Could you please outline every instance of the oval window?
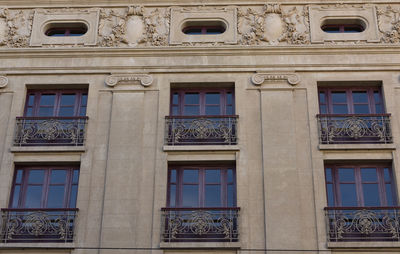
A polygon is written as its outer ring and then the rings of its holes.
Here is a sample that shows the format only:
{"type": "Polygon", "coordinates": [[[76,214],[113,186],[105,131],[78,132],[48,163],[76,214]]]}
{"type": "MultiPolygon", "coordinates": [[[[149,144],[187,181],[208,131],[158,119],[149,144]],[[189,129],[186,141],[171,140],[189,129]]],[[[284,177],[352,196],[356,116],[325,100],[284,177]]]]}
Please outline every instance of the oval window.
{"type": "Polygon", "coordinates": [[[66,22],[64,23],[52,23],[48,24],[45,28],[45,35],[46,35],[50,37],[57,37],[76,36],[82,36],[86,34],[88,30],[88,28],[86,24],[82,22],[66,22]]]}
{"type": "Polygon", "coordinates": [[[222,21],[187,21],[183,24],[182,28],[182,32],[185,34],[190,35],[214,35],[223,34],[226,30],[226,24],[222,21]]]}
{"type": "Polygon", "coordinates": [[[322,23],[321,28],[322,30],[327,33],[359,33],[363,32],[366,28],[366,24],[363,20],[359,19],[327,19],[322,23]]]}

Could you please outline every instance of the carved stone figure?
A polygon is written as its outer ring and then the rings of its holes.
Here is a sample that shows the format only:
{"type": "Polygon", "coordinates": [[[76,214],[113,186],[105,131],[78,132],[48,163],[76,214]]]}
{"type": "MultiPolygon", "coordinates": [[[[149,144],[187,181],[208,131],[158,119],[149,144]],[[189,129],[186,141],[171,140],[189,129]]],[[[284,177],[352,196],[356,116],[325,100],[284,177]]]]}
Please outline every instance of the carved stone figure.
{"type": "Polygon", "coordinates": [[[263,37],[262,39],[270,43],[271,44],[277,44],[285,38],[286,25],[283,20],[280,5],[276,4],[268,4],[264,6],[264,13],[266,14],[264,20],[264,28],[263,37]]]}
{"type": "Polygon", "coordinates": [[[378,18],[378,26],[379,30],[382,34],[382,36],[381,41],[387,43],[400,43],[400,10],[396,9],[389,5],[386,8],[377,10],[378,18]]]}
{"type": "Polygon", "coordinates": [[[241,37],[239,40],[239,44],[252,45],[259,45],[261,41],[263,34],[263,18],[257,12],[250,8],[245,9],[247,10],[238,9],[238,32],[241,37]]]}
{"type": "Polygon", "coordinates": [[[287,29],[286,38],[287,42],[291,44],[306,44],[310,42],[310,38],[308,28],[309,19],[308,8],[304,6],[302,11],[299,7],[294,7],[283,13],[284,21],[287,25],[287,29]]]}
{"type": "Polygon", "coordinates": [[[127,14],[124,10],[112,9],[102,9],[100,12],[99,35],[100,36],[99,43],[100,46],[106,46],[110,47],[115,46],[119,46],[124,43],[127,43],[124,37],[125,31],[125,21],[127,14]]]}
{"type": "Polygon", "coordinates": [[[5,14],[8,28],[8,34],[7,45],[10,47],[26,47],[29,45],[29,41],[32,27],[33,15],[33,10],[18,10],[12,11],[10,10],[5,14]]]}
{"type": "Polygon", "coordinates": [[[170,9],[161,9],[157,8],[151,12],[146,15],[144,19],[146,28],[147,41],[147,45],[156,46],[164,46],[168,45],[169,24],[170,20],[170,9]]]}

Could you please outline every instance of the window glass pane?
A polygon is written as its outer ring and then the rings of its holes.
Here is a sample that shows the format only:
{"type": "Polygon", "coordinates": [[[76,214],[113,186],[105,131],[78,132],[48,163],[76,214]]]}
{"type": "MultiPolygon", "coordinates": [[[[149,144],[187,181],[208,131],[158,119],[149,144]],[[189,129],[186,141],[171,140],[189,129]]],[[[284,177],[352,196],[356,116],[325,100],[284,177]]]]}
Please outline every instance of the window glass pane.
{"type": "Polygon", "coordinates": [[[226,104],[230,105],[233,104],[233,94],[230,92],[229,91],[226,95],[226,104]]]}
{"type": "Polygon", "coordinates": [[[208,115],[220,115],[220,106],[206,106],[205,109],[205,114],[208,115]]]}
{"type": "Polygon", "coordinates": [[[205,188],[205,200],[204,205],[207,207],[220,207],[222,206],[221,201],[221,186],[219,185],[206,185],[205,188]]]}
{"type": "Polygon", "coordinates": [[[170,193],[169,198],[170,196],[170,202],[169,206],[171,207],[175,207],[176,201],[176,186],[175,184],[171,184],[170,187],[170,193]]]}
{"type": "Polygon", "coordinates": [[[231,184],[227,186],[227,206],[229,207],[233,207],[235,206],[234,199],[234,186],[235,185],[231,184]]]}
{"type": "Polygon", "coordinates": [[[11,206],[12,208],[16,208],[18,207],[18,203],[20,194],[20,187],[21,186],[17,185],[14,187],[13,198],[11,206]]]}
{"type": "Polygon", "coordinates": [[[332,92],[331,94],[332,98],[332,102],[335,103],[345,103],[347,102],[346,93],[347,92],[332,92]]]}
{"type": "Polygon", "coordinates": [[[378,114],[384,113],[383,106],[382,104],[376,104],[375,107],[375,113],[378,114]]]}
{"type": "Polygon", "coordinates": [[[353,99],[353,103],[367,103],[368,105],[368,96],[366,91],[353,91],[352,93],[353,99]]]}
{"type": "Polygon", "coordinates": [[[86,94],[82,94],[81,101],[81,106],[86,106],[87,105],[87,101],[88,95],[86,94]]]}
{"type": "Polygon", "coordinates": [[[394,206],[395,204],[394,199],[393,201],[392,188],[391,184],[385,184],[386,192],[387,206],[394,206]]]}
{"type": "Polygon", "coordinates": [[[325,92],[319,92],[319,102],[323,104],[325,104],[326,103],[325,92]]]}
{"type": "Polygon", "coordinates": [[[60,107],[59,111],[58,116],[74,116],[74,107],[60,107]]]}
{"type": "Polygon", "coordinates": [[[336,105],[338,104],[332,106],[333,110],[333,113],[336,114],[348,114],[348,108],[346,104],[342,105],[336,105]]]}
{"type": "Polygon", "coordinates": [[[28,170],[29,174],[28,183],[43,183],[44,177],[44,170],[28,170]]]}
{"type": "Polygon", "coordinates": [[[199,205],[198,200],[199,194],[198,186],[196,185],[184,185],[182,191],[182,206],[185,207],[198,207],[199,205]]]}
{"type": "Polygon", "coordinates": [[[171,183],[175,183],[176,181],[176,170],[171,170],[170,173],[170,181],[171,183]]]}
{"type": "Polygon", "coordinates": [[[233,106],[226,106],[226,115],[234,115],[234,113],[233,106]]]}
{"type": "Polygon", "coordinates": [[[184,102],[186,104],[199,104],[199,93],[186,93],[184,99],[185,97],[184,102]]]}
{"type": "Polygon", "coordinates": [[[368,114],[370,113],[369,106],[370,105],[362,104],[357,104],[359,105],[354,105],[354,113],[357,114],[368,114]]]}
{"type": "Polygon", "coordinates": [[[29,95],[28,100],[28,106],[33,106],[34,102],[35,95],[29,95]]]}
{"type": "Polygon", "coordinates": [[[339,168],[339,181],[342,182],[354,182],[354,169],[350,168],[339,168]]]}
{"type": "Polygon", "coordinates": [[[188,183],[197,183],[198,181],[198,170],[190,170],[186,169],[185,171],[184,169],[183,176],[183,182],[188,183]]]}
{"type": "Polygon", "coordinates": [[[61,97],[61,105],[75,105],[75,99],[76,95],[74,94],[62,94],[61,97]]]}
{"type": "Polygon", "coordinates": [[[391,182],[391,173],[389,169],[390,168],[384,168],[384,181],[387,182],[391,182]]]}
{"type": "Polygon", "coordinates": [[[208,104],[220,104],[220,93],[206,93],[205,96],[205,103],[208,104]]]}
{"type": "Polygon", "coordinates": [[[23,171],[21,170],[17,170],[16,175],[16,183],[21,183],[22,179],[23,171]]]}
{"type": "Polygon", "coordinates": [[[172,97],[172,104],[178,104],[179,102],[179,94],[178,93],[174,93],[172,97]]]}
{"type": "Polygon", "coordinates": [[[81,107],[79,114],[81,116],[86,116],[86,107],[81,107]]]}
{"type": "Polygon", "coordinates": [[[55,102],[55,95],[53,94],[42,94],[40,100],[40,105],[43,106],[54,106],[55,102]]]}
{"type": "Polygon", "coordinates": [[[377,175],[376,168],[361,168],[361,177],[363,182],[377,182],[377,175]]]}
{"type": "Polygon", "coordinates": [[[75,208],[76,206],[77,195],[78,187],[77,185],[73,185],[71,186],[70,201],[69,208],[75,208]]]}
{"type": "Polygon", "coordinates": [[[206,183],[220,183],[221,175],[221,171],[219,170],[206,170],[205,175],[205,179],[206,183]]]}
{"type": "Polygon", "coordinates": [[[79,170],[74,170],[73,175],[73,181],[71,182],[75,183],[78,183],[79,177],[79,170]]]}
{"type": "Polygon", "coordinates": [[[41,206],[42,190],[42,186],[28,186],[27,189],[26,193],[25,204],[24,208],[40,208],[41,206]]]}
{"type": "Polygon", "coordinates": [[[363,187],[364,202],[364,206],[379,206],[381,205],[380,201],[379,194],[378,184],[363,184],[362,189],[363,187]]]}
{"type": "Polygon", "coordinates": [[[341,204],[343,206],[358,206],[357,199],[356,191],[356,187],[355,184],[340,184],[341,204]]]}
{"type": "Polygon", "coordinates": [[[233,170],[232,169],[228,169],[227,172],[227,182],[229,183],[233,183],[233,170]]]}
{"type": "Polygon", "coordinates": [[[333,184],[327,184],[327,194],[328,202],[328,206],[335,206],[334,199],[333,184]]]}
{"type": "Polygon", "coordinates": [[[53,107],[40,107],[39,109],[38,116],[53,116],[54,112],[54,111],[53,107]]]}
{"type": "Polygon", "coordinates": [[[198,106],[185,106],[184,109],[184,115],[199,115],[200,113],[200,107],[198,106]]]}
{"type": "Polygon", "coordinates": [[[65,186],[63,185],[61,186],[49,186],[48,192],[47,203],[47,208],[60,208],[64,207],[64,203],[63,205],[64,199],[64,194],[65,186]]]}
{"type": "Polygon", "coordinates": [[[326,177],[326,181],[328,182],[332,182],[332,172],[331,168],[326,168],[325,173],[326,177]]]}
{"type": "Polygon", "coordinates": [[[320,105],[320,113],[323,114],[327,114],[326,105],[320,105]]]}
{"type": "Polygon", "coordinates": [[[31,108],[27,108],[26,115],[24,116],[28,116],[28,117],[33,115],[33,109],[31,108]]]}
{"type": "Polygon", "coordinates": [[[381,96],[379,91],[374,91],[374,99],[375,103],[380,103],[381,101],[381,96]]]}
{"type": "Polygon", "coordinates": [[[51,173],[51,178],[50,183],[54,184],[57,183],[65,183],[67,174],[67,171],[65,170],[52,170],[51,173]]]}
{"type": "Polygon", "coordinates": [[[172,115],[178,115],[179,113],[178,108],[179,110],[178,106],[173,106],[172,109],[172,115]]]}

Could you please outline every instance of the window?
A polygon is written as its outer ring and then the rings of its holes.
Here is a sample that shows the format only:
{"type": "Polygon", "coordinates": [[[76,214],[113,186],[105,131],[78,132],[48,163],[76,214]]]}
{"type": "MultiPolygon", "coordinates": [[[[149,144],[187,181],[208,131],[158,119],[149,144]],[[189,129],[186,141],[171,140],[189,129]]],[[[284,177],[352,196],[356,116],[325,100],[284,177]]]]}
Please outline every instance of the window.
{"type": "Polygon", "coordinates": [[[326,188],[327,192],[328,206],[333,207],[374,207],[397,206],[397,201],[391,166],[385,164],[379,165],[350,165],[345,164],[341,165],[325,165],[326,188]]]}
{"type": "Polygon", "coordinates": [[[86,115],[87,99],[87,90],[53,90],[55,91],[47,90],[30,90],[27,95],[27,99],[25,107],[25,111],[24,116],[29,117],[46,117],[57,116],[61,117],[84,116],[86,115]]]}
{"type": "Polygon", "coordinates": [[[183,33],[189,35],[216,35],[224,33],[226,29],[226,26],[224,22],[220,21],[188,21],[184,23],[182,30],[183,33]]]}
{"type": "Polygon", "coordinates": [[[45,33],[46,35],[51,37],[66,36],[82,36],[86,34],[88,30],[86,24],[79,22],[75,22],[77,23],[51,23],[47,25],[45,29],[45,33]]]}
{"type": "Polygon", "coordinates": [[[321,28],[324,32],[329,33],[360,33],[364,31],[366,26],[364,21],[363,21],[359,19],[327,19],[322,23],[321,28]]]}
{"type": "Polygon", "coordinates": [[[191,116],[204,115],[208,116],[217,115],[234,115],[234,97],[232,89],[199,90],[189,90],[172,90],[171,95],[171,115],[174,116],[182,115],[183,116],[191,116]]]}
{"type": "Polygon", "coordinates": [[[168,207],[184,207],[188,208],[211,207],[236,207],[236,192],[235,171],[233,167],[219,167],[221,166],[209,167],[181,166],[171,166],[169,170],[168,183],[168,207]]]}
{"type": "Polygon", "coordinates": [[[323,114],[379,114],[384,113],[384,109],[381,91],[380,87],[370,87],[366,88],[362,87],[358,88],[354,87],[355,88],[325,88],[321,87],[319,90],[319,97],[320,113],[323,114]]]}
{"type": "Polygon", "coordinates": [[[52,167],[44,167],[39,166],[35,167],[17,167],[14,178],[12,193],[9,206],[11,208],[75,208],[78,188],[79,172],[78,167],[60,167],[56,166],[52,167]]]}

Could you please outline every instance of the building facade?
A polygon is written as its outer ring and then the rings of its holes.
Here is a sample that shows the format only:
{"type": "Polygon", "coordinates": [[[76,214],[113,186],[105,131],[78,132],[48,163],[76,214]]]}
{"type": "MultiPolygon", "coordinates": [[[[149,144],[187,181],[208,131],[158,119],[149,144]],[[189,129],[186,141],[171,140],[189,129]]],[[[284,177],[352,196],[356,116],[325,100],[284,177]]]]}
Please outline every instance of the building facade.
{"type": "Polygon", "coordinates": [[[399,188],[400,184],[400,2],[300,1],[272,2],[248,1],[198,1],[54,0],[0,0],[0,204],[1,212],[0,253],[153,254],[202,253],[241,254],[264,253],[387,253],[400,252],[399,188]]]}

